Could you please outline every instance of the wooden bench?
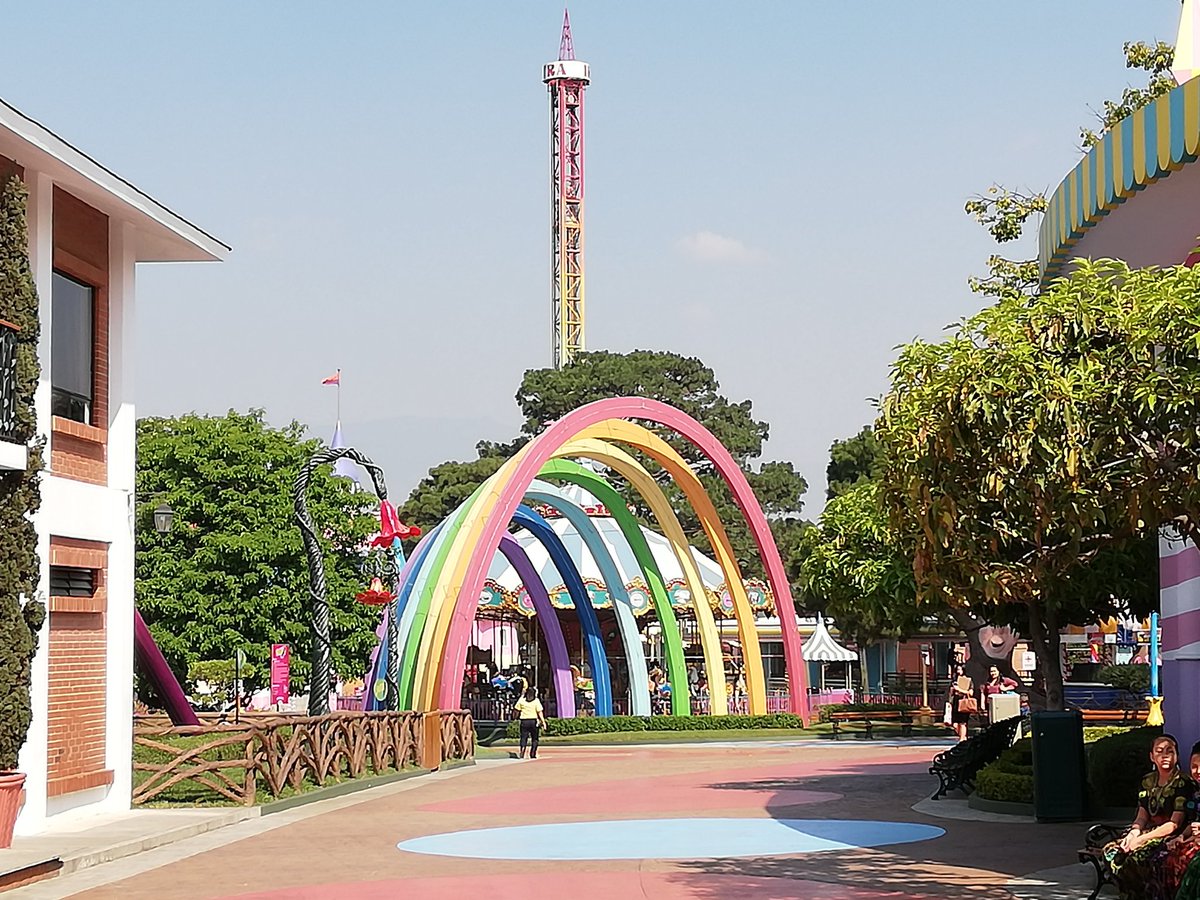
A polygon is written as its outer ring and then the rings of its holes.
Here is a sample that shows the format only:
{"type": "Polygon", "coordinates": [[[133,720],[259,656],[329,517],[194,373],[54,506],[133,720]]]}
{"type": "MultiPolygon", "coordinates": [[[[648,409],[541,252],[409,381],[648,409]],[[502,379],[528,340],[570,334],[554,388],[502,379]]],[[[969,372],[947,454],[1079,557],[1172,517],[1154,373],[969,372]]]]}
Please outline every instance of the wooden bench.
{"type": "Polygon", "coordinates": [[[967,793],[974,789],[974,780],[981,769],[995,760],[1012,745],[1021,722],[1021,717],[1017,716],[989,725],[969,738],[936,755],[928,772],[939,777],[940,784],[932,799],[937,800],[951,789],[960,789],[967,793]]]}
{"type": "Polygon", "coordinates": [[[1144,724],[1149,713],[1146,709],[1129,708],[1125,709],[1081,709],[1084,724],[1104,724],[1133,725],[1144,724]]]}
{"type": "Polygon", "coordinates": [[[869,740],[873,738],[873,730],[879,724],[901,724],[903,736],[911,736],[913,721],[911,713],[903,710],[875,710],[873,711],[838,711],[830,713],[829,718],[835,740],[839,738],[846,724],[863,724],[865,736],[869,740]]]}
{"type": "Polygon", "coordinates": [[[1129,826],[1094,825],[1090,828],[1086,835],[1084,848],[1078,851],[1078,859],[1080,863],[1088,863],[1094,867],[1096,880],[1095,885],[1087,900],[1095,900],[1104,884],[1115,884],[1113,873],[1108,860],[1104,854],[1104,848],[1108,843],[1121,839],[1128,830],[1129,826]]]}

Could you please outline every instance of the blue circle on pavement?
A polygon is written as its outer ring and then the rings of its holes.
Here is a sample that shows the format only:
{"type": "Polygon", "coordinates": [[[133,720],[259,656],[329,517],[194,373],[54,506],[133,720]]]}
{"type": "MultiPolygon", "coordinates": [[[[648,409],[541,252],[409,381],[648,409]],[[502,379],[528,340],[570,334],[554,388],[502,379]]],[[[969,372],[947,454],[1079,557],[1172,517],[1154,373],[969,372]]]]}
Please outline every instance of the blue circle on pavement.
{"type": "Polygon", "coordinates": [[[721,858],[814,853],[917,842],[942,837],[945,829],[923,824],[885,821],[734,818],[677,818],[555,823],[472,830],[430,835],[404,841],[397,845],[400,850],[424,854],[498,860],[581,860],[721,858]]]}

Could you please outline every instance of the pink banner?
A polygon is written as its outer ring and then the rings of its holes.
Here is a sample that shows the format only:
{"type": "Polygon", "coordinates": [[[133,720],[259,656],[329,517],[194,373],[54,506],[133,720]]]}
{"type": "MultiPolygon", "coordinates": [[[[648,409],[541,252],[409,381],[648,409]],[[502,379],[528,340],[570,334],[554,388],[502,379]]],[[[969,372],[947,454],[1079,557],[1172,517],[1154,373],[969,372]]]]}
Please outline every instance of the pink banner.
{"type": "Polygon", "coordinates": [[[273,705],[280,702],[288,703],[290,699],[290,646],[285,644],[273,644],[271,651],[271,672],[270,703],[273,705]]]}

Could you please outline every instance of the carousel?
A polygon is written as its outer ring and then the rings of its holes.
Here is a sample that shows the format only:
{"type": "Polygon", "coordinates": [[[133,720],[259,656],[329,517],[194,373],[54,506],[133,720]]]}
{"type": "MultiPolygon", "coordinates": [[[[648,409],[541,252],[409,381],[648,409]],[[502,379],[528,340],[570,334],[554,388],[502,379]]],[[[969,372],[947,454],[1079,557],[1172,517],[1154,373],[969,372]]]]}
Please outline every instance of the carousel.
{"type": "MultiPolygon", "coordinates": [[[[533,568],[524,574],[504,553],[496,552],[479,598],[468,655],[463,703],[484,718],[502,718],[507,692],[491,683],[519,678],[546,685],[551,679],[550,649],[536,621],[539,610],[528,584],[542,584],[561,630],[573,674],[577,708],[586,713],[591,705],[592,657],[587,651],[589,613],[595,617],[610,670],[614,713],[644,715],[665,709],[672,693],[689,700],[690,712],[706,713],[711,690],[725,691],[731,712],[743,706],[745,689],[740,644],[736,636],[734,600],[718,563],[694,547],[687,548],[704,587],[704,596],[698,599],[669,539],[639,524],[640,540],[630,540],[627,530],[602,502],[582,488],[570,485],[532,508],[546,521],[574,563],[590,610],[576,610],[571,583],[574,573],[562,573],[549,547],[553,546],[527,528],[516,528],[511,534],[533,568]],[[696,616],[697,599],[708,607],[720,635],[725,684],[710,685],[706,675],[696,616]],[[655,592],[665,598],[678,629],[687,682],[677,686],[666,674],[667,637],[655,601],[655,592]]],[[[774,621],[774,598],[767,583],[751,577],[743,583],[756,618],[774,621]]],[[[777,694],[787,691],[781,668],[778,679],[769,679],[777,694]]],[[[772,666],[769,654],[765,657],[769,676],[772,666]]]]}

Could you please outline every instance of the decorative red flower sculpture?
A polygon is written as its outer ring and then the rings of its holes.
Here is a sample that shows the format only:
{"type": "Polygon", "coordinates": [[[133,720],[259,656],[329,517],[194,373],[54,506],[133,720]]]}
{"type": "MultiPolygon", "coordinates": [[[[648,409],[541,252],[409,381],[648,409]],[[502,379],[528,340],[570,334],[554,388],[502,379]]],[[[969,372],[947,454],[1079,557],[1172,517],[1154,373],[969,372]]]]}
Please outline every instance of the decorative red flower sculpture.
{"type": "Polygon", "coordinates": [[[419,537],[422,533],[420,528],[415,526],[406,526],[399,521],[395,508],[388,500],[382,500],[380,506],[380,534],[371,541],[371,545],[377,547],[390,548],[395,539],[405,539],[419,537]]]}
{"type": "Polygon", "coordinates": [[[372,577],[368,591],[361,592],[356,595],[356,600],[362,603],[375,606],[384,605],[390,602],[394,598],[394,594],[384,588],[380,577],[372,577]]]}

